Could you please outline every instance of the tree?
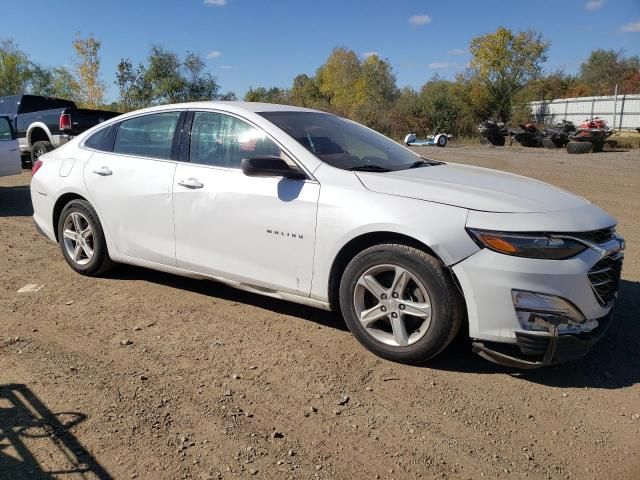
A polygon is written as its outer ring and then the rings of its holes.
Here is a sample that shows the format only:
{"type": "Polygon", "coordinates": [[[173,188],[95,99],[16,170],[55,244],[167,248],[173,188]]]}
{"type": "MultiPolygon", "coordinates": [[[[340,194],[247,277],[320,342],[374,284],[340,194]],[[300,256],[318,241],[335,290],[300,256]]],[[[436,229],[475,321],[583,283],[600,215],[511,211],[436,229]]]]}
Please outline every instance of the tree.
{"type": "Polygon", "coordinates": [[[202,58],[196,54],[188,53],[183,62],[183,67],[185,83],[182,101],[186,102],[211,100],[217,97],[219,86],[216,80],[209,72],[205,71],[205,64],[202,58]]]}
{"type": "Polygon", "coordinates": [[[117,67],[116,78],[115,82],[118,87],[119,93],[118,105],[120,110],[126,112],[146,107],[152,103],[151,87],[146,82],[145,75],[146,71],[143,65],[141,64],[134,68],[133,63],[127,59],[122,59],[117,67]]]}
{"type": "Polygon", "coordinates": [[[100,78],[100,59],[99,52],[101,44],[91,33],[87,38],[83,38],[78,34],[72,44],[77,56],[75,67],[78,84],[78,97],[79,103],[88,108],[98,108],[104,104],[104,85],[100,78]]]}
{"type": "Polygon", "coordinates": [[[319,68],[316,75],[316,79],[320,93],[328,99],[331,110],[338,114],[345,116],[349,116],[352,112],[355,104],[355,98],[354,94],[361,71],[361,66],[357,56],[354,51],[344,48],[335,48],[323,66],[319,68]]]}
{"type": "Polygon", "coordinates": [[[638,84],[632,81],[629,83],[627,82],[640,72],[640,58],[637,56],[625,57],[622,51],[597,49],[591,52],[588,58],[580,67],[580,80],[588,86],[590,95],[613,95],[615,88],[615,84],[619,84],[619,93],[638,93],[638,84]]]}
{"type": "Polygon", "coordinates": [[[546,61],[549,43],[542,40],[541,35],[532,31],[514,33],[505,27],[499,27],[495,32],[477,37],[471,40],[470,45],[471,58],[470,67],[472,75],[486,88],[489,95],[489,106],[492,116],[500,120],[506,121],[510,118],[514,95],[530,81],[538,77],[541,72],[542,64],[546,61]]]}
{"type": "Polygon", "coordinates": [[[269,103],[288,104],[289,102],[289,94],[287,90],[276,87],[273,87],[268,89],[261,87],[254,89],[251,86],[244,96],[244,100],[250,102],[260,102],[269,103]]]}
{"type": "Polygon", "coordinates": [[[30,69],[30,75],[28,91],[33,94],[61,98],[69,100],[74,100],[78,95],[78,84],[72,73],[66,67],[56,67],[52,68],[44,67],[38,64],[31,64],[30,69]]]}
{"type": "Polygon", "coordinates": [[[219,100],[224,101],[237,101],[238,99],[236,93],[232,91],[227,92],[219,95],[219,100]]]}
{"type": "Polygon", "coordinates": [[[328,109],[328,101],[321,93],[316,79],[305,74],[300,74],[295,77],[290,92],[290,100],[291,104],[304,107],[320,109],[328,109]]]}
{"type": "Polygon", "coordinates": [[[380,59],[377,55],[369,55],[360,66],[360,73],[355,85],[355,102],[353,116],[358,120],[378,130],[389,131],[389,115],[390,107],[399,94],[396,84],[396,78],[388,61],[380,59]]]}
{"type": "Polygon", "coordinates": [[[436,75],[422,87],[420,95],[424,113],[428,120],[430,129],[435,133],[458,133],[459,127],[457,123],[461,113],[461,107],[455,94],[453,83],[442,79],[436,75]]]}
{"type": "Polygon", "coordinates": [[[13,40],[3,40],[0,44],[0,96],[22,94],[26,89],[31,75],[30,68],[30,63],[26,54],[20,50],[13,40]]]}

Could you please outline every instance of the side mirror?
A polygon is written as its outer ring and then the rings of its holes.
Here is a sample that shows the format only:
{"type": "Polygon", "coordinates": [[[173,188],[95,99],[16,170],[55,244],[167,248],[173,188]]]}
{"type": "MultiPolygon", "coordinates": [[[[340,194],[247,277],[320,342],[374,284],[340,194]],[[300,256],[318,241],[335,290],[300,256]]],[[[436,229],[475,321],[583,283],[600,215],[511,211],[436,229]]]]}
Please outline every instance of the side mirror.
{"type": "Polygon", "coordinates": [[[242,159],[241,164],[241,169],[245,175],[255,177],[281,177],[289,179],[296,179],[300,180],[308,178],[303,172],[297,169],[290,167],[281,157],[266,155],[242,159]]]}

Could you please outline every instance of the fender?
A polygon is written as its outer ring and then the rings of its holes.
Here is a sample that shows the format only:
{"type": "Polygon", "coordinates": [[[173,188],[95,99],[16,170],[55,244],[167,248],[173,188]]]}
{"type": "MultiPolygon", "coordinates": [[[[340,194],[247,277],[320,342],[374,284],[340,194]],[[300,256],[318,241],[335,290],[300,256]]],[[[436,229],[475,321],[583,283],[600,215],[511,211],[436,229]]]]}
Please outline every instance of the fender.
{"type": "Polygon", "coordinates": [[[37,128],[44,130],[47,135],[49,142],[52,142],[52,135],[47,125],[41,122],[35,122],[30,124],[27,130],[26,136],[28,145],[30,148],[33,144],[31,140],[31,136],[34,129],[37,128]]]}

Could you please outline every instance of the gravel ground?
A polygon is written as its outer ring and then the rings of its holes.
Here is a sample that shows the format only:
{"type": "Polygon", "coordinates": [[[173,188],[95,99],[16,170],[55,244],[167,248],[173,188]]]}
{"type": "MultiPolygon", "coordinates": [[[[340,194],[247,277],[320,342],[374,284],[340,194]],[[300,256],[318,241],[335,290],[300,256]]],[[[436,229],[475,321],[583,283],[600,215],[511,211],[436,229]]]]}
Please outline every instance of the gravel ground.
{"type": "Polygon", "coordinates": [[[619,303],[611,332],[586,359],[568,366],[521,372],[495,366],[470,353],[470,344],[461,338],[426,368],[411,367],[380,360],[357,345],[337,315],[245,293],[211,282],[191,280],[131,267],[121,267],[104,279],[83,278],[68,269],[57,247],[36,233],[30,217],[29,173],[0,180],[0,479],[66,478],[270,478],[395,479],[416,478],[515,478],[640,479],[640,323],[640,154],[636,151],[573,156],[556,151],[454,146],[422,150],[424,154],[439,159],[491,167],[534,177],[563,187],[596,202],[619,219],[619,230],[629,242],[619,303]],[[25,284],[45,285],[35,293],[16,293],[25,284]]]}

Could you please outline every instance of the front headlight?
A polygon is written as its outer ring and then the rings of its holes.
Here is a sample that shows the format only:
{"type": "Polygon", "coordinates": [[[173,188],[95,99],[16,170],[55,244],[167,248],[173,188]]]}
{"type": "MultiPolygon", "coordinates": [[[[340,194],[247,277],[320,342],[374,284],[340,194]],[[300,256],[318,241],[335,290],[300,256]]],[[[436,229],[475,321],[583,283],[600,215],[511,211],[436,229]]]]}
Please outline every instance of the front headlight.
{"type": "Polygon", "coordinates": [[[570,258],[585,250],[587,246],[573,239],[538,233],[515,233],[491,231],[472,229],[467,229],[472,238],[481,246],[503,254],[528,258],[559,260],[570,258]]]}

